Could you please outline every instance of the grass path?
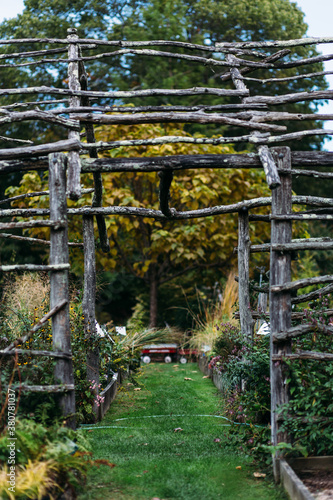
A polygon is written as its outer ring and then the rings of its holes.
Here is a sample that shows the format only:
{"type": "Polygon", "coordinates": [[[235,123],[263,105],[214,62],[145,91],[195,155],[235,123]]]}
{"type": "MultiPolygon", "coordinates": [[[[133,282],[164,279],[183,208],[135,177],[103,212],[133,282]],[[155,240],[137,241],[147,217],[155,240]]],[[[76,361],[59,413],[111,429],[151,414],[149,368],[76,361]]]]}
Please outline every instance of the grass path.
{"type": "Polygon", "coordinates": [[[254,478],[246,456],[225,446],[228,430],[223,419],[197,415],[214,415],[217,411],[220,397],[210,380],[204,379],[196,364],[184,365],[151,364],[143,368],[140,378],[141,390],[135,390],[133,386],[119,393],[115,401],[103,421],[95,426],[94,430],[87,430],[92,441],[95,459],[107,459],[117,465],[112,469],[104,465],[90,470],[84,493],[79,496],[79,500],[138,500],[142,499],[211,500],[215,499],[280,500],[285,498],[279,489],[268,481],[254,478]]]}

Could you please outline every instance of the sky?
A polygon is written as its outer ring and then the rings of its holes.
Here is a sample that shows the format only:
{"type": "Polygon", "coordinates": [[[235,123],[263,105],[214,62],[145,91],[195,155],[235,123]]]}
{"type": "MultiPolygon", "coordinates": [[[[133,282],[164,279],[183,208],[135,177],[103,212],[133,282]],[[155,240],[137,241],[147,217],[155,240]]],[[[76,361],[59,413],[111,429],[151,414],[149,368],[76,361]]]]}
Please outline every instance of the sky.
{"type": "MultiPolygon", "coordinates": [[[[324,37],[325,36],[333,36],[333,0],[296,0],[297,4],[305,14],[305,21],[308,25],[308,36],[324,37]]],[[[13,17],[22,12],[24,7],[23,0],[10,0],[8,3],[3,1],[1,6],[0,23],[5,19],[13,17]]],[[[331,44],[323,44],[318,47],[319,51],[325,54],[333,53],[333,43],[331,44]]],[[[333,101],[329,101],[329,104],[321,107],[319,112],[333,114],[333,101]]],[[[333,71],[333,61],[325,62],[325,70],[329,71],[333,71]]],[[[333,152],[333,140],[326,143],[325,149],[333,152]]],[[[333,75],[328,75],[327,79],[330,85],[330,89],[333,89],[333,75]]],[[[325,129],[333,129],[333,121],[325,123],[325,129]]]]}

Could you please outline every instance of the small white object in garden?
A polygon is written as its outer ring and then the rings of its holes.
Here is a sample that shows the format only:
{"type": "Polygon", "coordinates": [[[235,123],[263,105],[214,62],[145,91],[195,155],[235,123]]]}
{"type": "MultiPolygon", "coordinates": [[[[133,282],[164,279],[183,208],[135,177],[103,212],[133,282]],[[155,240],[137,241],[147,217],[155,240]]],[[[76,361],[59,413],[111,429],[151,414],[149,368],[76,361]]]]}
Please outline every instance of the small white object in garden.
{"type": "Polygon", "coordinates": [[[264,322],[259,329],[257,333],[259,335],[269,335],[270,333],[270,323],[264,322]]]}
{"type": "Polygon", "coordinates": [[[116,326],[115,328],[116,334],[125,336],[126,334],[126,327],[124,326],[116,326]]]}

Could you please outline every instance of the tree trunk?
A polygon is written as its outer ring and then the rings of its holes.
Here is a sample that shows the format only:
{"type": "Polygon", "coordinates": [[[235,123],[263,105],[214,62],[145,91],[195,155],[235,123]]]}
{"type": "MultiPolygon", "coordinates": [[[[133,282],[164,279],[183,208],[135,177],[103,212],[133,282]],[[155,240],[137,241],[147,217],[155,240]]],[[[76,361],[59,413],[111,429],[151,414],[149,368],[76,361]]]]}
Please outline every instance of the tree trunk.
{"type": "Polygon", "coordinates": [[[152,265],[154,266],[150,266],[149,273],[150,298],[150,312],[149,327],[154,329],[157,325],[158,303],[158,286],[157,269],[156,265],[152,265]]]}

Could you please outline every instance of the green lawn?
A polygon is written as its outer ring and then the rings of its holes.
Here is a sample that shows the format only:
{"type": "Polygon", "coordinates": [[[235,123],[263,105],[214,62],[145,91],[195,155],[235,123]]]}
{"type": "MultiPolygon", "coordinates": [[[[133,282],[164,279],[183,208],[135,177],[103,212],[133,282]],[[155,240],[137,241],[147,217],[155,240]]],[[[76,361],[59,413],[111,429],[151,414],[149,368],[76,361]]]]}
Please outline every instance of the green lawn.
{"type": "Polygon", "coordinates": [[[119,393],[115,401],[102,423],[96,424],[93,430],[86,430],[92,440],[94,459],[107,459],[117,465],[112,469],[104,465],[92,468],[89,473],[85,492],[79,496],[79,500],[122,499],[134,500],[143,499],[209,500],[214,499],[278,500],[286,498],[277,487],[265,479],[255,479],[253,475],[254,469],[249,466],[250,459],[236,450],[224,446],[228,431],[225,420],[202,415],[213,415],[217,413],[220,396],[210,380],[203,377],[196,364],[180,365],[152,364],[143,368],[140,378],[141,390],[134,390],[134,386],[125,386],[126,390],[119,393]],[[97,428],[101,426],[116,426],[117,428],[97,428]]]}

